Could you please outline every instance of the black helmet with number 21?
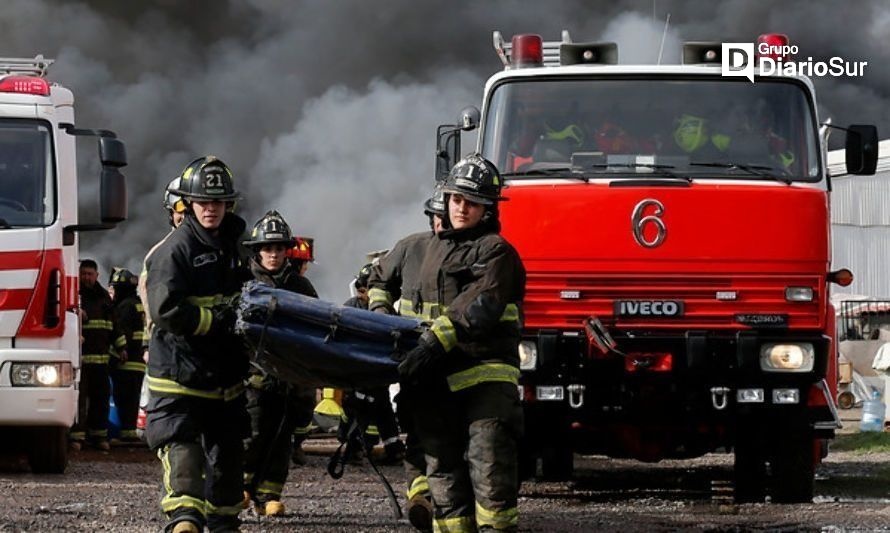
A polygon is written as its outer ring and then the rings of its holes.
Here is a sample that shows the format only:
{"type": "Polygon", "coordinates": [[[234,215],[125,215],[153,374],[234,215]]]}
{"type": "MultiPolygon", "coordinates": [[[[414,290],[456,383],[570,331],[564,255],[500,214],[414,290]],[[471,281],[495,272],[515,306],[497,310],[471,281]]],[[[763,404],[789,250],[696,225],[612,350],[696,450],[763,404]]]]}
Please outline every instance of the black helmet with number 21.
{"type": "Polygon", "coordinates": [[[186,166],[179,178],[179,183],[177,189],[169,190],[173,194],[177,194],[187,201],[197,200],[234,202],[239,199],[239,194],[234,188],[232,173],[228,166],[218,158],[212,155],[196,159],[186,166]]]}

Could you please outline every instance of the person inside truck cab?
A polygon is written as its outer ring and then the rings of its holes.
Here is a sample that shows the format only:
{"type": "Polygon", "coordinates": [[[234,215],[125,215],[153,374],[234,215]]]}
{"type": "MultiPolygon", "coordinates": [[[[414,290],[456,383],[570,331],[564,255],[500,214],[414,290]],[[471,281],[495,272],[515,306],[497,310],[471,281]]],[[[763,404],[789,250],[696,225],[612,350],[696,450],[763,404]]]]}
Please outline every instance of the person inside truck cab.
{"type": "Polygon", "coordinates": [[[711,120],[704,114],[683,113],[676,119],[672,137],[675,144],[682,152],[690,155],[690,161],[702,163],[719,162],[766,166],[789,171],[796,160],[785,137],[778,134],[773,126],[773,117],[767,110],[767,105],[761,98],[751,111],[739,103],[727,113],[720,115],[718,119],[711,120]]]}
{"type": "Polygon", "coordinates": [[[540,116],[527,118],[512,146],[509,154],[507,167],[513,171],[519,171],[528,170],[533,163],[563,163],[568,164],[572,158],[572,154],[582,150],[587,138],[585,131],[576,120],[566,117],[547,117],[540,116]]]}
{"type": "Polygon", "coordinates": [[[39,200],[34,197],[41,178],[34,173],[35,167],[31,158],[29,146],[11,145],[5,145],[0,151],[0,212],[36,212],[39,200]]]}

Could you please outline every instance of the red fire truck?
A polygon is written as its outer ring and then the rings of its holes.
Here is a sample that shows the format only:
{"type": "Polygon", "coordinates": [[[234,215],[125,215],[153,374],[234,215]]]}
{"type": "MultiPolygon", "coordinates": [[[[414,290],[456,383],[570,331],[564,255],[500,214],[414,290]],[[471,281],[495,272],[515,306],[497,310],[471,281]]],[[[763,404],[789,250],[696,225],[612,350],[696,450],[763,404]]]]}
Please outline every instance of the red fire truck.
{"type": "MultiPolygon", "coordinates": [[[[699,456],[714,451],[735,452],[735,494],[737,501],[810,501],[814,491],[814,471],[836,429],[834,315],[828,299],[829,283],[850,284],[850,271],[830,269],[829,206],[831,182],[825,166],[829,124],[819,124],[813,84],[806,76],[764,75],[755,66],[753,79],[721,76],[721,43],[686,43],[680,65],[618,65],[618,47],[612,43],[573,43],[566,31],[561,42],[543,42],[538,35],[517,35],[508,43],[495,31],[494,46],[505,67],[486,82],[481,113],[473,107],[463,110],[459,125],[439,127],[437,173],[441,178],[460,152],[460,131],[479,128],[478,150],[499,167],[507,184],[500,214],[504,236],[518,249],[528,273],[524,310],[521,392],[527,418],[522,463],[528,471],[541,462],[543,476],[563,479],[572,473],[574,451],[651,461],[699,456]]],[[[845,127],[848,173],[874,174],[878,134],[873,126],[845,127]]],[[[766,35],[759,40],[776,45],[788,44],[785,35],[766,35]]]]}
{"type": "Polygon", "coordinates": [[[0,59],[0,431],[4,448],[13,445],[27,452],[33,472],[62,473],[67,466],[67,432],[77,414],[77,386],[80,363],[80,328],[78,316],[78,232],[109,229],[127,217],[126,183],[119,169],[127,164],[124,145],[111,131],[79,129],[74,127],[73,92],[44,78],[51,61],[40,56],[30,59],[0,59]],[[75,137],[98,136],[101,167],[98,214],[91,220],[78,219],[78,175],[75,137]]]}

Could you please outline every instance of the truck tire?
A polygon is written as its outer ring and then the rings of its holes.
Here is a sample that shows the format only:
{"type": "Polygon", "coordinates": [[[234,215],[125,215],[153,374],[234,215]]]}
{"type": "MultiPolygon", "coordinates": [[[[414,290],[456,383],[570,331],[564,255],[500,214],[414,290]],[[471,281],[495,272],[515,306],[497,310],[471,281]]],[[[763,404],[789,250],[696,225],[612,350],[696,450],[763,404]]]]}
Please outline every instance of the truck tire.
{"type": "Polygon", "coordinates": [[[811,431],[802,429],[790,429],[782,435],[777,435],[776,442],[783,444],[776,448],[770,464],[771,468],[772,486],[771,495],[773,503],[809,503],[813,501],[814,491],[815,465],[813,436],[811,431]]]}
{"type": "Polygon", "coordinates": [[[747,436],[739,436],[734,451],[734,498],[736,503],[759,503],[765,501],[767,478],[766,471],[766,458],[760,442],[755,438],[747,436]]]}
{"type": "Polygon", "coordinates": [[[550,447],[545,447],[542,451],[541,471],[543,479],[551,481],[566,481],[572,478],[574,467],[574,454],[570,447],[562,445],[558,445],[550,447]]]}
{"type": "Polygon", "coordinates": [[[32,439],[27,455],[32,472],[36,474],[61,474],[65,471],[68,461],[67,427],[38,427],[31,430],[32,439]]]}

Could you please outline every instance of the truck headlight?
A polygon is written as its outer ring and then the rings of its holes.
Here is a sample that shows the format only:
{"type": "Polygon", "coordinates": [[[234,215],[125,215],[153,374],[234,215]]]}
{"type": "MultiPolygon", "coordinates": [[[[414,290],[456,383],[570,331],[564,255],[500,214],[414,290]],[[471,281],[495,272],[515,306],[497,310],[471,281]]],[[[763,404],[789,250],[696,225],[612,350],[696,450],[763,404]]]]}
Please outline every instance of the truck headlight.
{"type": "Polygon", "coordinates": [[[814,366],[814,348],[812,343],[767,343],[761,346],[760,359],[760,365],[762,370],[770,372],[807,372],[812,370],[814,366]]]}
{"type": "Polygon", "coordinates": [[[518,351],[520,362],[519,366],[521,370],[533,370],[536,368],[537,360],[537,344],[533,341],[521,341],[519,345],[518,351]]]}
{"type": "Polygon", "coordinates": [[[814,290],[810,287],[787,287],[785,290],[785,295],[786,301],[793,302],[812,302],[814,298],[814,290]]]}
{"type": "Polygon", "coordinates": [[[74,373],[70,363],[17,362],[11,365],[11,382],[13,386],[44,387],[65,387],[70,386],[73,382],[74,373]]]}

